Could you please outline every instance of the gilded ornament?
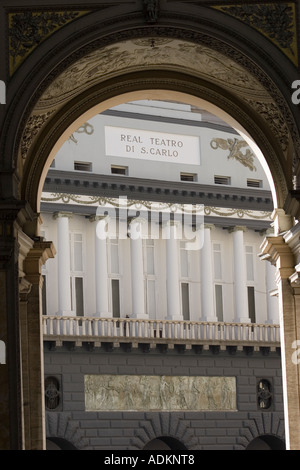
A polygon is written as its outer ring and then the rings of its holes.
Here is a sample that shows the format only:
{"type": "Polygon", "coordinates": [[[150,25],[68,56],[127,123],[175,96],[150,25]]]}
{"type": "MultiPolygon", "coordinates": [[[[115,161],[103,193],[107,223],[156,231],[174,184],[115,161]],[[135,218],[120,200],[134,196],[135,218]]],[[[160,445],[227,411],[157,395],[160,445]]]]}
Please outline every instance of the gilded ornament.
{"type": "Polygon", "coordinates": [[[89,11],[20,11],[8,14],[9,28],[9,60],[10,74],[12,75],[21,64],[26,57],[49,36],[67,24],[88,12],[89,11]]]}
{"type": "MultiPolygon", "coordinates": [[[[84,133],[88,135],[92,135],[94,131],[94,127],[90,124],[88,122],[86,123],[85,123],[81,126],[74,132],[79,133],[84,133]]],[[[69,138],[68,140],[74,142],[76,145],[78,142],[73,133],[69,138]]]]}
{"type": "Polygon", "coordinates": [[[252,171],[256,171],[256,168],[254,164],[254,156],[251,150],[247,148],[244,154],[241,149],[248,146],[247,142],[243,140],[239,140],[235,138],[226,140],[221,138],[213,138],[210,144],[214,150],[220,148],[224,150],[229,150],[229,154],[227,158],[230,159],[234,159],[240,162],[243,166],[247,167],[252,171]]]}
{"type": "Polygon", "coordinates": [[[275,3],[267,2],[269,3],[235,5],[217,6],[212,7],[222,11],[240,20],[246,24],[257,30],[271,41],[284,52],[295,65],[298,65],[298,52],[297,43],[296,20],[296,14],[295,3],[287,3],[279,2],[275,3]]]}

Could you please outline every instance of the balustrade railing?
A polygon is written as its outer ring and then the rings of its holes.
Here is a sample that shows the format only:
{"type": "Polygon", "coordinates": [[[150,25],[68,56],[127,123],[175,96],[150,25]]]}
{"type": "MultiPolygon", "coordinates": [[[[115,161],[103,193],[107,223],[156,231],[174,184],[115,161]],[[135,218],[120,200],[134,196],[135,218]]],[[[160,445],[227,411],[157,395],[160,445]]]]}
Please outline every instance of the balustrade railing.
{"type": "Polygon", "coordinates": [[[137,341],[176,342],[183,341],[191,343],[212,342],[219,343],[241,343],[276,344],[280,343],[280,330],[279,325],[263,324],[218,322],[214,323],[206,322],[159,320],[153,320],[118,318],[81,317],[71,316],[43,316],[43,334],[45,339],[68,339],[75,338],[90,341],[94,340],[113,341],[137,341]]]}

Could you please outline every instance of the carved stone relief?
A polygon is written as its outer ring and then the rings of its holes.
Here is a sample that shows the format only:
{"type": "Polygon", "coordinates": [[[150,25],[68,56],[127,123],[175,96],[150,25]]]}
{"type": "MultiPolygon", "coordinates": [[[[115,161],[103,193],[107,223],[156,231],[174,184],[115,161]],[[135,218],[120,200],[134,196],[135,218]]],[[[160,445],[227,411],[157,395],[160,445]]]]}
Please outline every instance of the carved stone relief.
{"type": "Polygon", "coordinates": [[[242,95],[247,94],[249,98],[256,96],[262,99],[266,96],[265,90],[254,77],[234,61],[207,47],[177,40],[159,41],[154,43],[155,48],[143,41],[125,41],[116,45],[97,50],[85,56],[73,65],[66,69],[45,92],[39,102],[38,109],[45,109],[58,104],[62,104],[82,91],[97,83],[124,71],[128,72],[136,70],[141,67],[153,68],[153,66],[163,65],[174,66],[178,69],[190,71],[224,86],[234,92],[242,95]]]}
{"type": "Polygon", "coordinates": [[[31,143],[47,121],[48,116],[84,91],[98,83],[123,73],[152,69],[156,67],[162,68],[166,67],[184,71],[200,77],[223,88],[252,106],[273,129],[275,135],[279,137],[284,153],[287,148],[288,133],[284,118],[278,106],[266,90],[252,74],[236,61],[209,47],[175,39],[159,38],[145,38],[125,41],[117,44],[99,49],[87,54],[66,69],[50,84],[41,97],[27,123],[23,136],[22,147],[22,157],[25,158],[28,147],[25,141],[31,143]],[[36,125],[37,121],[39,125],[38,131],[36,125]]]}
{"type": "Polygon", "coordinates": [[[236,411],[236,377],[182,376],[110,375],[85,375],[85,405],[86,411],[108,411],[127,410],[136,411],[140,410],[147,411],[155,410],[166,411],[198,410],[217,411],[236,411]]]}

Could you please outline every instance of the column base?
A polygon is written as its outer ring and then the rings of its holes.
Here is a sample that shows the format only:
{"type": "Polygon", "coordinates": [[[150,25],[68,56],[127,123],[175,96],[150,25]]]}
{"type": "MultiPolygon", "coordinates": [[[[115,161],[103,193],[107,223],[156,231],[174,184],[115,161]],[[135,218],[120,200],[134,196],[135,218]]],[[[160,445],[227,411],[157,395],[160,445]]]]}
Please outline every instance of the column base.
{"type": "Polygon", "coordinates": [[[95,315],[96,318],[113,318],[113,316],[112,312],[100,312],[102,313],[96,312],[95,315]]]}
{"type": "Polygon", "coordinates": [[[61,311],[58,311],[56,315],[59,316],[76,316],[76,313],[74,311],[70,311],[65,310],[61,311]]]}
{"type": "Polygon", "coordinates": [[[243,317],[236,320],[235,318],[234,322],[239,323],[251,323],[251,321],[249,317],[243,317]]]}
{"type": "Polygon", "coordinates": [[[215,323],[219,322],[218,318],[215,316],[209,316],[211,317],[207,317],[203,320],[206,322],[210,322],[215,323]]]}
{"type": "Polygon", "coordinates": [[[134,319],[138,319],[149,320],[149,316],[146,314],[143,313],[139,314],[133,314],[128,318],[134,319]]]}
{"type": "Polygon", "coordinates": [[[182,315],[176,315],[172,316],[168,316],[167,315],[166,320],[171,321],[184,321],[184,319],[182,315]]]}

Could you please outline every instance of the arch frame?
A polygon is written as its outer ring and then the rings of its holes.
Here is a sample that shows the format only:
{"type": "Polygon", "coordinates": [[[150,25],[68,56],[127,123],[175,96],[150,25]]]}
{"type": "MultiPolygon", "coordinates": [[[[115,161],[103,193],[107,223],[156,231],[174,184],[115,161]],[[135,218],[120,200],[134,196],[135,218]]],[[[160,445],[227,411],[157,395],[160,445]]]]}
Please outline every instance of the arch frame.
{"type": "MultiPolygon", "coordinates": [[[[8,171],[14,170],[14,180],[7,190],[21,198],[29,191],[21,189],[19,182],[23,180],[23,162],[20,162],[20,149],[24,143],[24,132],[26,137],[26,125],[43,93],[70,64],[74,64],[82,57],[96,50],[128,39],[141,38],[152,40],[156,38],[174,38],[191,41],[196,47],[200,45],[221,51],[224,56],[230,56],[250,74],[255,76],[280,110],[281,115],[289,130],[290,136],[285,155],[280,154],[277,136],[264,125],[264,133],[269,135],[269,149],[272,148],[272,140],[276,140],[271,153],[266,156],[277,186],[279,208],[287,205],[297,214],[299,210],[298,205],[294,198],[292,179],[293,175],[292,160],[298,160],[299,131],[296,120],[300,111],[288,101],[291,95],[290,85],[296,76],[296,69],[280,50],[251,27],[245,25],[241,34],[240,21],[215,9],[200,5],[185,5],[184,12],[181,3],[174,3],[170,12],[170,6],[162,0],[156,24],[147,24],[142,13],[128,5],[123,5],[118,14],[115,7],[92,12],[76,20],[76,32],[72,24],[61,29],[32,53],[12,78],[10,86],[15,92],[14,99],[10,100],[7,117],[4,127],[7,138],[3,150],[3,154],[14,161],[5,160],[4,165],[8,171]]],[[[44,129],[39,129],[39,124],[28,130],[36,135],[39,139],[26,150],[29,165],[33,154],[39,151],[38,145],[43,145],[43,138],[47,139],[44,129]]],[[[76,97],[77,102],[83,98],[82,108],[83,110],[86,90],[76,97]]],[[[57,116],[51,115],[47,117],[47,125],[54,123],[57,116]]],[[[64,107],[63,112],[68,112],[68,107],[73,108],[72,100],[64,107]]],[[[260,118],[256,111],[253,115],[253,121],[260,118]]],[[[178,71],[174,65],[169,68],[169,72],[178,71]]],[[[33,167],[39,168],[40,163],[33,162],[33,167]]],[[[252,109],[250,105],[248,111],[251,115],[252,109]]],[[[221,93],[218,100],[223,98],[221,93]]]]}
{"type": "MultiPolygon", "coordinates": [[[[236,95],[226,102],[225,109],[232,105],[243,111],[242,120],[246,130],[256,143],[263,148],[274,178],[279,209],[284,207],[291,215],[299,215],[299,203],[294,191],[292,176],[298,176],[296,168],[299,162],[300,147],[299,143],[300,109],[292,105],[290,98],[292,81],[298,79],[298,69],[292,65],[280,50],[248,25],[243,25],[241,33],[241,22],[206,5],[161,0],[159,15],[154,24],[148,24],[141,7],[141,1],[124,2],[121,7],[104,8],[100,1],[91,13],[62,28],[41,43],[23,63],[12,77],[8,75],[7,98],[4,118],[0,116],[3,131],[1,138],[0,151],[3,158],[0,165],[0,180],[2,204],[2,217],[6,223],[11,206],[16,207],[18,203],[27,204],[29,197],[32,215],[24,215],[18,209],[14,227],[9,228],[11,234],[23,229],[33,240],[38,234],[38,189],[45,165],[49,163],[51,153],[64,132],[70,132],[72,123],[86,112],[87,103],[95,105],[109,101],[113,97],[141,90],[137,80],[134,87],[125,86],[112,94],[112,83],[125,74],[121,69],[113,76],[103,76],[95,83],[89,82],[84,90],[79,91],[52,113],[48,109],[41,115],[41,98],[50,85],[58,82],[58,78],[69,68],[94,51],[116,46],[135,38],[147,38],[149,52],[153,38],[162,38],[188,42],[195,47],[204,45],[214,51],[221,51],[227,61],[230,57],[252,77],[256,77],[261,89],[265,91],[270,108],[265,112],[264,105],[255,107],[242,104],[236,95]],[[280,122],[284,123],[288,138],[284,151],[271,123],[280,131],[280,122]],[[259,109],[269,118],[260,127],[259,109]],[[278,110],[272,116],[271,105],[278,110]],[[58,121],[62,127],[58,128],[58,121]]],[[[2,325],[10,318],[18,318],[17,299],[19,295],[16,271],[16,262],[19,254],[16,241],[19,236],[11,236],[9,240],[12,246],[8,255],[6,238],[0,237],[4,280],[0,295],[5,300],[9,300],[4,320],[0,319],[2,325]],[[12,267],[7,267],[7,256],[12,267]]],[[[18,367],[13,371],[14,364],[8,354],[10,374],[4,385],[4,406],[14,411],[15,397],[19,399],[17,412],[12,412],[10,418],[12,437],[5,437],[13,449],[22,446],[21,417],[19,411],[21,407],[21,380],[18,367]]],[[[229,90],[219,87],[219,94],[209,86],[204,87],[203,76],[191,73],[184,81],[177,80],[176,88],[183,83],[188,84],[198,79],[206,93],[215,91],[220,107],[229,90]]],[[[176,67],[173,63],[158,64],[158,74],[170,75],[183,72],[183,68],[176,67]]],[[[10,348],[18,347],[18,324],[12,327],[10,348]]],[[[145,62],[144,66],[130,72],[151,73],[153,63],[145,62]]],[[[203,94],[190,88],[185,94],[203,99],[203,94]]],[[[156,86],[143,83],[143,89],[153,90],[156,86]]],[[[57,5],[53,0],[47,3],[54,9],[57,5]]],[[[40,5],[39,14],[43,14],[45,7],[40,5]]],[[[166,90],[161,81],[157,88],[166,90]]],[[[35,337],[37,342],[42,338],[35,337]]]]}

